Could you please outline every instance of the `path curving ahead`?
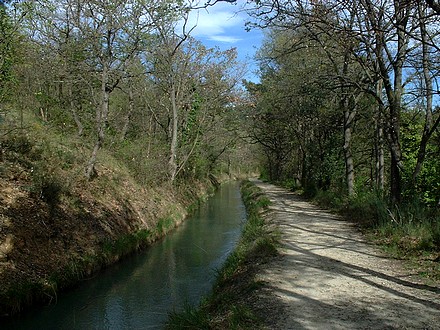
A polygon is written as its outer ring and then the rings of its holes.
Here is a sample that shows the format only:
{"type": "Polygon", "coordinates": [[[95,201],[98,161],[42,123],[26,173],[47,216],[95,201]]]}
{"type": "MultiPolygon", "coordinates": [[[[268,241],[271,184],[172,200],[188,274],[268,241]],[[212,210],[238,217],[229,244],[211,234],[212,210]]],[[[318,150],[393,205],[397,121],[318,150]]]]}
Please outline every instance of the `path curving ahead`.
{"type": "Polygon", "coordinates": [[[384,257],[375,247],[367,243],[353,226],[344,219],[324,211],[282,188],[256,180],[253,182],[264,191],[272,202],[269,214],[271,221],[281,231],[282,255],[264,268],[258,279],[268,284],[260,293],[260,300],[267,306],[270,329],[440,329],[440,287],[421,284],[398,261],[384,257]]]}

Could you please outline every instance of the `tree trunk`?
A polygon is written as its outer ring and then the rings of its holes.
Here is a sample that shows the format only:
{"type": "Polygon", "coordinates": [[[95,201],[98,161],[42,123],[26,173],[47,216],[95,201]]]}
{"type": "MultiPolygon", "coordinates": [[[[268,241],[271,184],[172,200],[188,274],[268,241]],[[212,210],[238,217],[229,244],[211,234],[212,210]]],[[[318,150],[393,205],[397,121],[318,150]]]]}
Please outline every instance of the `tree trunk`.
{"type": "Polygon", "coordinates": [[[103,144],[105,136],[105,132],[109,109],[109,98],[111,90],[108,87],[108,68],[105,62],[103,69],[101,83],[101,106],[97,108],[96,117],[97,139],[90,158],[88,164],[86,168],[86,176],[89,181],[96,175],[95,165],[96,165],[98,151],[100,150],[103,144]]]}
{"type": "MultiPolygon", "coordinates": [[[[400,104],[401,100],[398,96],[394,96],[399,100],[393,100],[392,104],[390,103],[390,118],[388,125],[388,139],[390,147],[391,155],[391,169],[390,173],[391,177],[391,187],[390,191],[391,195],[391,199],[393,203],[400,203],[401,199],[401,170],[403,169],[402,154],[400,144],[400,104]]],[[[397,80],[399,78],[394,78],[397,80]]]]}
{"type": "MultiPolygon", "coordinates": [[[[383,105],[380,101],[377,108],[376,129],[376,144],[375,148],[376,152],[376,171],[375,175],[376,189],[382,193],[384,189],[384,167],[385,169],[384,160],[384,153],[383,118],[383,105]]],[[[379,80],[377,84],[377,94],[381,101],[382,99],[382,89],[383,87],[382,80],[379,80]]]]}
{"type": "Polygon", "coordinates": [[[171,139],[170,150],[169,169],[170,181],[172,184],[175,180],[177,171],[177,155],[178,135],[177,137],[178,131],[178,109],[176,97],[176,93],[175,84],[173,80],[171,83],[171,91],[170,95],[172,110],[172,120],[171,139]]]}
{"type": "Polygon", "coordinates": [[[351,112],[348,98],[343,98],[342,105],[344,109],[344,144],[343,146],[345,163],[346,173],[346,179],[348,194],[350,196],[355,196],[354,181],[355,183],[354,164],[351,149],[352,127],[353,122],[356,114],[356,108],[351,112]]]}
{"type": "Polygon", "coordinates": [[[385,168],[384,155],[384,142],[382,122],[381,118],[379,118],[379,122],[377,123],[376,134],[377,143],[376,148],[376,187],[381,193],[384,189],[384,185],[385,177],[384,172],[385,168]]]}
{"type": "Polygon", "coordinates": [[[84,128],[83,126],[76,110],[76,108],[73,95],[73,87],[72,83],[70,83],[68,89],[69,87],[68,94],[69,92],[70,108],[71,112],[75,123],[77,127],[77,133],[79,137],[82,136],[84,128]]]}
{"type": "Polygon", "coordinates": [[[391,157],[391,174],[390,172],[391,180],[391,185],[390,189],[391,201],[394,204],[399,204],[401,201],[401,172],[394,154],[392,154],[391,157]]]}
{"type": "MultiPolygon", "coordinates": [[[[386,124],[388,142],[391,154],[391,163],[390,180],[391,184],[390,191],[392,202],[397,203],[401,202],[401,172],[404,168],[403,161],[400,138],[400,116],[403,86],[403,68],[407,52],[408,40],[406,34],[406,29],[408,21],[408,3],[394,0],[394,4],[396,20],[397,47],[395,60],[392,61],[393,71],[393,80],[390,76],[388,69],[388,63],[383,52],[390,53],[390,51],[387,47],[387,42],[383,33],[376,31],[378,38],[377,40],[376,53],[378,64],[382,78],[389,106],[389,114],[386,124]]],[[[382,28],[379,25],[378,29],[382,28]]]]}
{"type": "Polygon", "coordinates": [[[132,83],[130,81],[128,88],[129,88],[128,93],[129,100],[128,105],[129,105],[129,109],[124,121],[124,125],[122,129],[121,136],[120,140],[123,141],[125,140],[129,127],[131,117],[134,111],[134,100],[132,83]]]}
{"type": "Polygon", "coordinates": [[[424,129],[422,135],[422,137],[418,151],[417,162],[412,175],[413,186],[416,186],[418,177],[420,173],[426,154],[426,150],[428,142],[432,134],[435,130],[438,124],[438,120],[432,128],[433,120],[432,112],[433,110],[433,86],[432,77],[430,71],[431,67],[430,65],[429,52],[430,52],[428,44],[430,42],[427,31],[425,19],[426,11],[423,5],[419,2],[418,6],[419,14],[419,21],[422,44],[422,57],[423,77],[425,85],[425,90],[424,92],[426,100],[425,119],[424,129]]]}
{"type": "Polygon", "coordinates": [[[396,15],[397,39],[397,50],[396,59],[393,64],[394,74],[394,90],[392,94],[393,97],[390,100],[390,122],[389,133],[390,137],[392,158],[391,163],[391,198],[394,203],[401,203],[401,172],[404,168],[400,139],[400,117],[402,97],[403,87],[403,68],[405,61],[407,52],[408,40],[406,34],[406,30],[409,14],[409,3],[394,0],[396,15]]]}

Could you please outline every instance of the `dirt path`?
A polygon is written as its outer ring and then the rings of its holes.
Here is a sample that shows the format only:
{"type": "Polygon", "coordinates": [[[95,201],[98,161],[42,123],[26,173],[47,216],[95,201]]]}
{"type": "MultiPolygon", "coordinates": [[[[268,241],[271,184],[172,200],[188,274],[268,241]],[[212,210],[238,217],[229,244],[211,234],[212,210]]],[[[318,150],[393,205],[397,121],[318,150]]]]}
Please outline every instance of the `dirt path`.
{"type": "Polygon", "coordinates": [[[270,184],[254,181],[258,186],[263,189],[273,203],[271,207],[270,217],[282,233],[282,256],[265,267],[259,279],[270,284],[261,293],[261,299],[269,309],[270,328],[277,329],[440,329],[440,287],[423,284],[417,281],[398,261],[384,257],[376,248],[366,243],[362,237],[349,223],[302,200],[294,194],[270,184]]]}

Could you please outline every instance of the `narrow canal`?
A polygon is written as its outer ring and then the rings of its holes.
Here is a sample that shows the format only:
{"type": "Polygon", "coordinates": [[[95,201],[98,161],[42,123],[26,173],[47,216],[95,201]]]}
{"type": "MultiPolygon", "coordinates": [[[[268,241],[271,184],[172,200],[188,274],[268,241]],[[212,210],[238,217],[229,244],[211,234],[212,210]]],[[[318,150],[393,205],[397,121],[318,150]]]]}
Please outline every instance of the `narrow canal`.
{"type": "Polygon", "coordinates": [[[236,245],[246,218],[246,214],[237,183],[230,183],[222,186],[218,191],[175,231],[143,252],[135,255],[100,273],[93,278],[85,281],[77,288],[62,295],[50,306],[39,308],[4,325],[1,329],[162,329],[170,311],[182,309],[186,304],[195,305],[199,303],[202,297],[208,293],[212,287],[216,272],[236,245]]]}

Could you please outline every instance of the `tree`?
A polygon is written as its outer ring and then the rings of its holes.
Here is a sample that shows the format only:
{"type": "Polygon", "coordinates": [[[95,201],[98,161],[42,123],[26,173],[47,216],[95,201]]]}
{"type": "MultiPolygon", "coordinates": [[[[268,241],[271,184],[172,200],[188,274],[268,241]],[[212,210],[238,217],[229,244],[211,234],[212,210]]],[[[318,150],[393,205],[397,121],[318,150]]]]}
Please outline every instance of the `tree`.
{"type": "Polygon", "coordinates": [[[170,183],[174,183],[178,175],[184,170],[190,159],[196,152],[197,147],[201,142],[201,138],[219,108],[217,102],[222,99],[224,104],[225,95],[230,92],[238,79],[229,79],[231,66],[235,65],[236,52],[232,51],[221,52],[206,48],[190,37],[191,30],[195,27],[187,27],[190,8],[183,5],[177,11],[180,15],[173,13],[169,15],[159,15],[155,12],[149,11],[149,16],[155,27],[155,47],[156,51],[151,54],[151,67],[150,71],[161,90],[161,94],[167,97],[160,103],[166,114],[160,124],[166,134],[169,145],[168,174],[170,183]]]}
{"type": "MultiPolygon", "coordinates": [[[[377,103],[378,112],[376,116],[377,130],[377,181],[380,188],[383,184],[383,157],[381,146],[382,134],[386,138],[391,156],[390,173],[390,195],[393,202],[397,203],[401,201],[403,175],[406,171],[405,161],[402,149],[400,131],[400,117],[406,106],[407,96],[413,92],[408,89],[415,77],[412,73],[415,53],[420,50],[421,58],[419,68],[424,94],[417,94],[426,100],[425,132],[419,148],[419,160],[414,172],[414,179],[423,161],[424,148],[436,124],[429,118],[432,111],[429,99],[432,95],[429,79],[432,79],[433,49],[438,49],[436,39],[438,32],[435,26],[439,16],[428,14],[424,2],[408,1],[379,2],[366,0],[354,1],[315,1],[311,2],[298,0],[271,2],[267,1],[249,2],[255,4],[250,10],[256,24],[262,27],[273,26],[280,28],[294,30],[305,28],[315,27],[315,40],[323,40],[328,37],[335,41],[339,40],[339,53],[346,59],[342,63],[353,63],[360,76],[339,74],[340,84],[345,88],[340,92],[343,96],[351,88],[353,96],[362,93],[371,95],[377,103]],[[429,29],[424,25],[429,21],[429,29]]],[[[350,137],[350,114],[346,112],[345,120],[346,137],[350,137]]],[[[347,183],[349,181],[350,156],[349,149],[345,147],[346,153],[347,183]]],[[[322,48],[328,49],[329,58],[335,58],[334,48],[330,47],[328,43],[322,43],[322,48]]],[[[341,99],[341,108],[347,108],[349,98],[341,99]]],[[[344,66],[339,66],[344,74],[344,66]]]]}
{"type": "Polygon", "coordinates": [[[254,140],[261,144],[267,158],[268,176],[273,180],[294,180],[301,183],[305,190],[328,189],[332,182],[333,169],[340,167],[336,155],[342,145],[341,138],[342,115],[338,112],[338,105],[332,91],[334,84],[331,66],[325,55],[312,38],[308,38],[306,30],[297,31],[273,29],[261,51],[261,83],[257,85],[248,83],[247,87],[253,98],[255,106],[250,110],[249,118],[253,120],[251,134],[254,140]]]}
{"type": "Polygon", "coordinates": [[[348,193],[351,197],[355,193],[354,184],[354,163],[351,148],[352,131],[357,111],[357,104],[362,94],[362,88],[367,88],[362,85],[364,80],[361,69],[357,63],[355,55],[359,45],[352,33],[356,18],[355,14],[356,6],[345,8],[345,15],[337,15],[331,9],[331,5],[318,3],[312,7],[299,6],[296,8],[290,7],[291,2],[283,4],[283,7],[271,7],[262,13],[256,12],[255,17],[260,17],[271,11],[282,12],[281,17],[274,13],[274,17],[264,18],[264,23],[286,32],[291,31],[291,40],[283,44],[278,51],[279,56],[290,54],[294,52],[301,52],[303,48],[310,48],[320,56],[320,66],[327,69],[315,73],[314,79],[326,81],[325,90],[339,99],[338,106],[343,115],[343,133],[344,141],[341,147],[344,153],[345,171],[345,179],[348,193]],[[285,7],[289,7],[292,11],[288,12],[285,7]]]}
{"type": "MultiPolygon", "coordinates": [[[[27,4],[33,11],[32,19],[33,39],[48,46],[52,46],[45,41],[44,37],[50,36],[55,48],[59,49],[64,60],[68,62],[71,57],[72,43],[76,46],[81,45],[85,47],[81,63],[85,64],[88,71],[93,72],[94,78],[100,83],[99,97],[96,101],[95,122],[95,142],[93,150],[85,170],[86,178],[91,179],[95,174],[95,168],[98,152],[104,144],[109,112],[109,106],[110,94],[117,88],[124,76],[125,68],[133,57],[141,50],[152,25],[146,17],[145,7],[151,10],[161,10],[162,2],[133,0],[134,1],[108,1],[104,0],[84,1],[78,1],[66,0],[62,3],[45,0],[41,0],[36,3],[27,4]]],[[[71,99],[71,109],[78,126],[79,133],[81,133],[81,126],[77,117],[73,111],[75,107],[71,99]]],[[[69,77],[70,85],[68,90],[72,91],[74,77],[69,77]]]]}
{"type": "Polygon", "coordinates": [[[24,108],[34,112],[45,125],[76,132],[82,143],[92,147],[85,171],[87,178],[92,179],[96,174],[99,152],[103,148],[126,161],[129,168],[146,182],[155,179],[173,182],[179,177],[201,176],[212,170],[232,143],[222,124],[223,117],[235,106],[235,85],[239,81],[240,69],[232,69],[236,64],[236,53],[233,49],[223,52],[216,49],[209,49],[190,37],[192,27],[188,27],[188,16],[191,9],[214,5],[217,1],[201,4],[197,1],[162,0],[158,1],[145,0],[119,1],[96,0],[92,1],[72,0],[21,1],[18,7],[27,17],[21,29],[29,41],[28,63],[19,68],[23,88],[19,91],[25,95],[29,106],[24,108]],[[222,139],[215,139],[215,131],[222,135],[222,139]],[[161,167],[156,171],[150,171],[150,178],[146,173],[150,169],[161,167]],[[142,142],[145,150],[139,147],[142,142]]]}
{"type": "Polygon", "coordinates": [[[438,1],[430,0],[426,0],[426,2],[431,9],[434,10],[437,15],[440,15],[440,2],[438,1]]]}
{"type": "MultiPolygon", "coordinates": [[[[427,21],[430,18],[425,5],[419,1],[417,11],[419,24],[419,28],[421,47],[421,55],[422,87],[422,95],[425,100],[425,116],[423,132],[418,150],[417,161],[412,174],[412,180],[414,185],[417,185],[417,179],[420,173],[426,154],[428,142],[440,123],[440,115],[434,122],[433,107],[434,90],[433,85],[434,76],[432,72],[433,68],[433,55],[435,52],[429,44],[434,40],[435,40],[433,35],[429,33],[427,21]]],[[[433,1],[428,2],[431,7],[434,5],[433,1]]]]}
{"type": "Polygon", "coordinates": [[[10,90],[9,85],[12,81],[13,77],[13,72],[12,68],[14,63],[16,60],[16,47],[17,39],[16,32],[10,17],[7,12],[5,4],[0,4],[0,105],[5,101],[7,97],[10,90]]]}

